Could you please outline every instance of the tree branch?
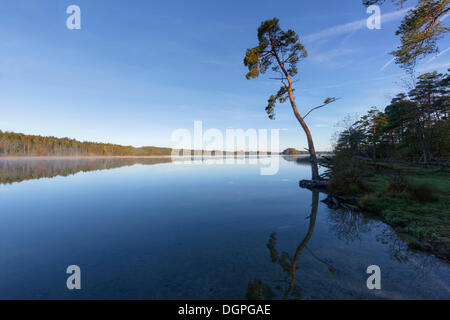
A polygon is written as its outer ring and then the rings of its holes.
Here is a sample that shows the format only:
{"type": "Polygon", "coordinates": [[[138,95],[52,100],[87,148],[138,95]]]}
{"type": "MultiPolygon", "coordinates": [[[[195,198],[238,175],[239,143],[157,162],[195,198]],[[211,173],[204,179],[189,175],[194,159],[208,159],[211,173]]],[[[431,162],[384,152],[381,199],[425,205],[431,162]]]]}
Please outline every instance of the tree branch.
{"type": "Polygon", "coordinates": [[[333,102],[334,102],[340,98],[327,98],[323,104],[319,106],[313,108],[302,118],[304,119],[312,112],[315,110],[316,110],[325,106],[333,102]]]}

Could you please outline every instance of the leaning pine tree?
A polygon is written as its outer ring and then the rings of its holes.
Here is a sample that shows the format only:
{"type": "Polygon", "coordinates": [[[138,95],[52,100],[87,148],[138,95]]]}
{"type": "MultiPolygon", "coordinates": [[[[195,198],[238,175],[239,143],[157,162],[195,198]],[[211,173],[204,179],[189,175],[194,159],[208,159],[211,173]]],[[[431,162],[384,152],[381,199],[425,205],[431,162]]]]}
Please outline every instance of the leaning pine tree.
{"type": "Polygon", "coordinates": [[[247,79],[257,78],[260,74],[264,74],[271,66],[272,71],[280,74],[280,77],[275,79],[280,80],[282,84],[278,92],[269,98],[266,110],[270,119],[275,119],[275,114],[274,109],[277,102],[282,103],[289,100],[295,116],[303,129],[307,137],[312,173],[312,180],[320,180],[318,169],[318,163],[313,140],[311,133],[304,119],[313,111],[334,102],[337,98],[327,98],[322,105],[315,107],[310,110],[303,116],[301,116],[296,105],[294,95],[293,81],[298,72],[297,63],[301,60],[307,57],[307,52],[303,45],[300,43],[298,35],[292,30],[284,31],[279,27],[279,19],[275,18],[264,21],[258,29],[258,37],[259,45],[251,49],[248,49],[243,63],[248,67],[249,71],[246,76],[247,79]]]}

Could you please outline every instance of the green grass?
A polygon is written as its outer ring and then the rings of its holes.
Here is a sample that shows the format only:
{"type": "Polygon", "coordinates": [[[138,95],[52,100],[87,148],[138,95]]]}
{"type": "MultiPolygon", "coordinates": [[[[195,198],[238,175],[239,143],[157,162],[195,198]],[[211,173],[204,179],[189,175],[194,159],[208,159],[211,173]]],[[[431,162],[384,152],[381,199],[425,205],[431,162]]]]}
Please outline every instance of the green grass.
{"type": "Polygon", "coordinates": [[[429,251],[446,260],[450,260],[450,171],[436,168],[380,163],[367,170],[362,178],[363,182],[372,190],[365,194],[360,200],[362,208],[376,213],[385,221],[392,226],[398,233],[412,248],[429,251]],[[417,190],[408,196],[404,193],[394,193],[388,191],[388,181],[393,181],[400,176],[404,177],[417,190]],[[431,192],[431,200],[427,197],[421,197],[420,192],[431,192]]]}

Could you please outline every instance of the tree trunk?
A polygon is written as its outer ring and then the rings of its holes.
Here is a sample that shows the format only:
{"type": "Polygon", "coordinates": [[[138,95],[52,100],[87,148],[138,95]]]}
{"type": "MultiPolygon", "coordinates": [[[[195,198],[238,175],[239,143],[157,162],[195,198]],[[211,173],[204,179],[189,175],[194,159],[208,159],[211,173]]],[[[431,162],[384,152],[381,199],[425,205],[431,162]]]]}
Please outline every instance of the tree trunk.
{"type": "Polygon", "coordinates": [[[376,143],[374,142],[372,146],[372,160],[375,161],[376,161],[376,143]]]}
{"type": "Polygon", "coordinates": [[[302,251],[307,245],[311,238],[313,233],[317,215],[318,208],[319,192],[314,190],[312,193],[312,198],[311,213],[309,217],[310,221],[308,231],[306,235],[302,241],[297,248],[294,256],[292,261],[291,274],[291,280],[287,289],[284,295],[283,299],[286,300],[289,298],[289,294],[293,287],[296,281],[297,264],[302,251]]]}
{"type": "Polygon", "coordinates": [[[313,140],[310,132],[304,120],[300,115],[296,106],[295,100],[293,95],[292,82],[288,73],[284,66],[284,54],[283,56],[283,60],[281,61],[277,54],[274,46],[272,33],[270,31],[270,38],[272,50],[277,61],[284,74],[289,85],[287,86],[290,101],[292,108],[297,119],[301,125],[307,137],[310,157],[311,166],[312,174],[312,180],[318,180],[320,179],[318,171],[318,163],[314,146],[313,140]]]}
{"type": "Polygon", "coordinates": [[[425,136],[424,131],[420,123],[418,121],[417,123],[417,127],[421,144],[422,149],[423,153],[423,160],[424,164],[428,164],[429,157],[427,156],[429,155],[427,143],[425,139],[425,136]]]}
{"type": "MultiPolygon", "coordinates": [[[[296,117],[303,129],[307,137],[308,143],[308,148],[310,156],[310,160],[312,173],[312,180],[320,180],[318,168],[318,163],[312,136],[309,129],[304,120],[300,115],[296,106],[293,94],[293,92],[291,84],[288,90],[290,102],[294,113],[296,117]]],[[[290,79],[287,80],[290,82],[290,79]]]]}

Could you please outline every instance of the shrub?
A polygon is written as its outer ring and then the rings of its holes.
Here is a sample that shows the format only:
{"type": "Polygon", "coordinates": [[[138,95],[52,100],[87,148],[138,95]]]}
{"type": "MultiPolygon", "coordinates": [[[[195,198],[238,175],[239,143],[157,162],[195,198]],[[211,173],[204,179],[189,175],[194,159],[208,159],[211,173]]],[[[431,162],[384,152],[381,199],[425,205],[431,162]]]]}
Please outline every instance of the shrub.
{"type": "Polygon", "coordinates": [[[437,201],[436,190],[430,186],[425,184],[417,184],[413,183],[401,175],[394,177],[386,182],[386,191],[389,196],[411,200],[419,202],[432,202],[437,201]]]}
{"type": "Polygon", "coordinates": [[[434,202],[438,200],[435,194],[436,194],[436,190],[430,186],[425,184],[409,184],[407,191],[408,199],[413,200],[420,202],[434,202]]]}
{"type": "Polygon", "coordinates": [[[360,203],[360,204],[363,209],[367,209],[370,205],[370,203],[369,194],[368,196],[367,194],[362,197],[361,196],[360,203]]]}
{"type": "Polygon", "coordinates": [[[330,191],[337,193],[356,195],[363,194],[371,190],[362,180],[361,177],[361,173],[358,169],[353,167],[349,167],[344,170],[341,170],[330,179],[328,187],[330,191]]]}
{"type": "Polygon", "coordinates": [[[392,195],[396,195],[404,193],[408,188],[409,184],[408,180],[404,177],[404,176],[400,175],[394,177],[386,182],[386,190],[388,194],[392,195]]]}

